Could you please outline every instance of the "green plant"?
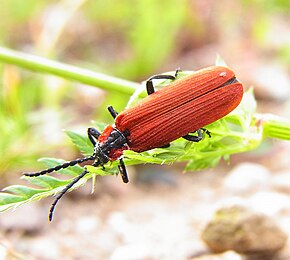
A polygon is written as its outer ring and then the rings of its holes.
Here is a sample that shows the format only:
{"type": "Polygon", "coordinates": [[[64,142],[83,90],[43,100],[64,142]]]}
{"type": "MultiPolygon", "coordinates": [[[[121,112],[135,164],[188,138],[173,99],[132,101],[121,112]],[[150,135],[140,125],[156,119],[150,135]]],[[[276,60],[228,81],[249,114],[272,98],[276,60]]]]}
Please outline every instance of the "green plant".
{"type": "MultiPolygon", "coordinates": [[[[182,139],[175,140],[169,148],[160,148],[144,152],[140,154],[130,151],[125,151],[124,157],[126,165],[134,165],[142,163],[161,164],[170,164],[177,161],[187,161],[186,171],[198,170],[210,167],[214,167],[223,158],[228,160],[230,155],[251,150],[259,146],[265,137],[273,137],[286,140],[290,140],[290,123],[280,118],[270,115],[260,115],[256,113],[256,102],[251,88],[246,92],[240,105],[227,116],[207,126],[207,128],[212,134],[212,138],[207,138],[202,142],[193,144],[182,139]]],[[[7,49],[0,48],[0,60],[27,68],[54,74],[63,77],[80,81],[92,85],[96,85],[105,89],[112,89],[132,95],[129,101],[128,106],[136,102],[145,95],[145,89],[143,85],[119,79],[67,65],[28,55],[21,54],[7,49]]],[[[83,171],[83,168],[79,166],[74,166],[69,168],[60,170],[57,174],[63,174],[68,176],[68,180],[61,180],[55,177],[49,175],[45,175],[33,178],[29,177],[22,177],[31,184],[38,186],[40,188],[33,188],[21,185],[14,185],[4,188],[2,193],[0,193],[0,211],[4,211],[18,206],[22,204],[49,196],[61,191],[72,179],[83,171]]],[[[116,174],[118,171],[116,161],[111,164],[107,165],[105,170],[100,167],[86,166],[89,173],[74,186],[73,189],[83,185],[86,181],[94,176],[100,176],[116,174]]],[[[86,136],[70,131],[66,131],[67,135],[85,156],[93,154],[93,148],[86,136]]],[[[39,161],[45,163],[49,168],[64,162],[61,160],[49,158],[44,158],[39,161]]],[[[97,128],[101,131],[105,125],[101,123],[95,123],[97,128]]],[[[183,71],[184,75],[191,73],[190,71],[183,71]]],[[[165,81],[160,85],[165,85],[169,82],[165,81]]]]}

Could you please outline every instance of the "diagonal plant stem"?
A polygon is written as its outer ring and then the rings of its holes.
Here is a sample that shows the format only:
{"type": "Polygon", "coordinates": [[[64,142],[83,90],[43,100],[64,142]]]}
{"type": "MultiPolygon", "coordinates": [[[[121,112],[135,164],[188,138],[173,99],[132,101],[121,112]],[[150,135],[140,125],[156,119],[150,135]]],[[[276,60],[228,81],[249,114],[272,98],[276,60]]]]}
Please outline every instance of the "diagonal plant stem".
{"type": "Polygon", "coordinates": [[[64,78],[77,81],[86,84],[98,87],[107,90],[115,91],[127,94],[132,95],[136,89],[140,84],[130,81],[126,80],[100,73],[70,65],[29,54],[12,50],[4,47],[0,47],[0,61],[7,63],[12,64],[31,70],[55,75],[64,78]]]}

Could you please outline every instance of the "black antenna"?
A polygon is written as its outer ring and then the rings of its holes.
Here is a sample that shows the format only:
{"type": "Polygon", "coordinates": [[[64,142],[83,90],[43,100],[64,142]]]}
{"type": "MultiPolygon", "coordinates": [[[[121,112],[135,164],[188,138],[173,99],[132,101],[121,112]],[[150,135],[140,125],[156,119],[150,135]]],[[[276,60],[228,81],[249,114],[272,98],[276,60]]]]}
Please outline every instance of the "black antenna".
{"type": "MultiPolygon", "coordinates": [[[[93,160],[97,159],[95,155],[92,155],[92,156],[81,158],[76,159],[56,166],[51,168],[46,169],[38,172],[30,173],[24,173],[25,176],[31,177],[35,177],[39,176],[56,171],[67,168],[68,167],[73,166],[77,164],[85,162],[86,161],[93,160]]],[[[83,177],[89,172],[85,168],[84,172],[76,177],[68,184],[66,186],[57,196],[53,202],[50,209],[49,216],[49,221],[52,221],[54,210],[58,202],[67,191],[83,177]]]]}
{"type": "Polygon", "coordinates": [[[64,163],[51,168],[46,169],[38,172],[30,173],[24,173],[25,176],[31,177],[35,177],[49,173],[62,169],[66,168],[70,166],[74,166],[75,165],[86,161],[93,160],[95,159],[95,155],[92,155],[92,156],[81,158],[80,158],[67,162],[64,163]]]}
{"type": "Polygon", "coordinates": [[[74,178],[63,190],[59,193],[53,202],[50,208],[49,215],[49,220],[51,223],[53,216],[54,210],[58,202],[67,191],[83,177],[89,172],[85,169],[83,173],[74,178]]]}

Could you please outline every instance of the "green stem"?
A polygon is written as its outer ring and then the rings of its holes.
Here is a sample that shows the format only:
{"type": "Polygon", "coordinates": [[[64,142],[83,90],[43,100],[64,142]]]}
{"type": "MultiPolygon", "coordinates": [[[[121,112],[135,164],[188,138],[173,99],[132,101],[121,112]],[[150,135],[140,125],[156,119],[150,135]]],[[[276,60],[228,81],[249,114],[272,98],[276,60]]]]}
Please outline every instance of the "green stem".
{"type": "Polygon", "coordinates": [[[276,138],[284,140],[290,140],[290,121],[287,120],[271,114],[255,114],[254,117],[257,125],[263,128],[263,134],[264,138],[268,137],[269,138],[276,138]]]}
{"type": "Polygon", "coordinates": [[[54,61],[44,58],[33,55],[27,54],[2,47],[0,47],[0,61],[7,63],[16,65],[28,69],[39,72],[42,72],[62,77],[68,79],[77,81],[86,84],[98,87],[107,90],[115,91],[127,94],[131,96],[139,85],[138,83],[133,82],[100,73],[66,64],[54,61]]]}

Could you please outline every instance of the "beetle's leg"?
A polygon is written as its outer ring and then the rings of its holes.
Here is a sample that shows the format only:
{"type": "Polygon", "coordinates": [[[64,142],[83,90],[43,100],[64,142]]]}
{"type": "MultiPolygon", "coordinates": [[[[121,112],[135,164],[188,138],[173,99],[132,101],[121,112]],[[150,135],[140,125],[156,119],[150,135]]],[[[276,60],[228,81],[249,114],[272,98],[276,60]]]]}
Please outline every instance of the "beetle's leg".
{"type": "Polygon", "coordinates": [[[90,140],[94,147],[96,145],[96,141],[100,135],[101,133],[96,129],[91,127],[89,128],[88,128],[87,132],[89,140],[90,140]]]}
{"type": "Polygon", "coordinates": [[[160,147],[161,148],[166,148],[170,147],[170,143],[169,143],[165,145],[160,147]]]}
{"type": "Polygon", "coordinates": [[[83,177],[89,172],[85,169],[83,173],[74,178],[63,190],[59,193],[53,202],[50,208],[49,217],[49,221],[52,221],[54,210],[58,202],[67,191],[83,177]]]}
{"type": "Polygon", "coordinates": [[[111,115],[114,119],[117,117],[118,113],[116,112],[112,106],[110,106],[107,108],[111,115]]]}
{"type": "Polygon", "coordinates": [[[175,72],[175,75],[174,76],[170,75],[165,75],[159,74],[161,75],[155,75],[149,78],[146,82],[146,87],[148,95],[149,95],[155,92],[155,90],[153,84],[153,80],[156,79],[169,79],[174,80],[176,79],[178,74],[181,70],[180,68],[177,68],[175,72]]]}
{"type": "MultiPolygon", "coordinates": [[[[124,183],[128,183],[129,181],[127,171],[124,163],[122,158],[118,161],[120,162],[118,166],[120,174],[121,174],[122,179],[124,183]]],[[[118,114],[111,105],[110,107],[109,105],[108,110],[114,119],[116,118],[118,114]]]]}
{"type": "Polygon", "coordinates": [[[149,78],[146,82],[146,87],[148,95],[149,95],[155,92],[155,90],[153,84],[153,80],[156,79],[169,79],[174,80],[176,79],[178,74],[181,70],[180,68],[177,68],[175,72],[175,75],[174,76],[170,75],[165,75],[161,74],[159,75],[155,75],[149,78]]]}
{"type": "Polygon", "coordinates": [[[149,78],[146,82],[146,88],[148,95],[149,95],[155,92],[155,90],[153,84],[153,80],[156,79],[168,79],[175,80],[175,76],[169,75],[164,75],[160,74],[162,75],[155,75],[149,78]]]}
{"type": "Polygon", "coordinates": [[[211,135],[210,131],[204,128],[201,128],[205,134],[207,134],[210,138],[211,136],[211,135]]]}
{"type": "Polygon", "coordinates": [[[124,183],[128,183],[129,181],[127,172],[126,167],[122,158],[119,160],[120,164],[118,166],[122,179],[124,183]]]}
{"type": "Polygon", "coordinates": [[[189,141],[194,142],[198,142],[202,140],[203,138],[202,132],[201,129],[199,129],[195,132],[197,132],[197,136],[193,136],[188,134],[182,137],[183,138],[189,141]]]}
{"type": "Polygon", "coordinates": [[[202,140],[203,138],[203,132],[207,134],[210,138],[211,137],[210,133],[207,129],[203,128],[199,129],[195,132],[197,132],[197,136],[193,136],[188,134],[182,137],[183,138],[189,141],[194,142],[198,142],[202,140]]]}
{"type": "Polygon", "coordinates": [[[180,67],[178,67],[175,72],[175,76],[174,74],[175,80],[177,78],[178,74],[182,71],[180,67]]]}

